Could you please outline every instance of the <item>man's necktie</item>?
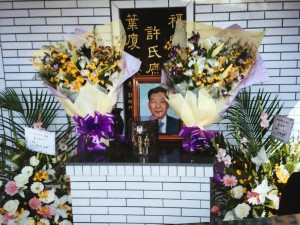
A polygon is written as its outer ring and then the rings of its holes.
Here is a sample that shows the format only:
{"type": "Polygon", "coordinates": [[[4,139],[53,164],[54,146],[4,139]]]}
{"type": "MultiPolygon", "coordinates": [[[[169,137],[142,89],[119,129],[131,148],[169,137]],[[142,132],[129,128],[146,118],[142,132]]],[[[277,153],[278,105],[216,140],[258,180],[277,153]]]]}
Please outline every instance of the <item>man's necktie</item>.
{"type": "Polygon", "coordinates": [[[164,123],[160,121],[159,124],[159,133],[162,133],[162,128],[164,124],[164,123]]]}

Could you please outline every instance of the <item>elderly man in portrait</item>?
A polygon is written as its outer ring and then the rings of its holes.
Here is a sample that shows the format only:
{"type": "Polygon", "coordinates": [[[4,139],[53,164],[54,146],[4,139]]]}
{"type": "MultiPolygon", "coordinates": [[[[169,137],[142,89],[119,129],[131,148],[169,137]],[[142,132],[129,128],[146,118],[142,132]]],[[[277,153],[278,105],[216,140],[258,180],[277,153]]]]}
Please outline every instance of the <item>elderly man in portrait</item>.
{"type": "Polygon", "coordinates": [[[159,133],[174,134],[178,134],[178,133],[180,129],[180,123],[179,119],[177,119],[168,115],[167,114],[167,113],[169,106],[168,102],[166,100],[167,95],[166,97],[167,90],[164,88],[160,86],[154,88],[149,90],[148,95],[148,107],[152,115],[153,116],[157,117],[159,122],[159,133]]]}

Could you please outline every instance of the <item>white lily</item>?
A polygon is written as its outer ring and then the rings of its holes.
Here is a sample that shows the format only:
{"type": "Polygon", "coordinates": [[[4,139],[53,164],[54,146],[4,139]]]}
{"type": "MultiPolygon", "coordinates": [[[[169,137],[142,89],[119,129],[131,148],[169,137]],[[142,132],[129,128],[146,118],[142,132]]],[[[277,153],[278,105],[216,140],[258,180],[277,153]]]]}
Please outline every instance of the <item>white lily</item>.
{"type": "Polygon", "coordinates": [[[280,201],[278,194],[278,190],[272,190],[267,196],[267,198],[271,200],[272,201],[273,201],[275,209],[278,210],[279,206],[279,199],[280,201]]]}
{"type": "Polygon", "coordinates": [[[198,73],[202,73],[203,69],[205,68],[206,58],[204,57],[199,57],[196,62],[198,67],[198,73]]]}
{"type": "Polygon", "coordinates": [[[261,148],[255,157],[251,158],[251,160],[254,164],[255,163],[257,168],[263,164],[268,163],[269,161],[269,160],[264,147],[262,148],[261,148]]]}
{"type": "Polygon", "coordinates": [[[192,57],[192,58],[189,59],[188,67],[192,67],[196,62],[196,59],[192,57]]]}
{"type": "Polygon", "coordinates": [[[261,184],[257,185],[257,187],[251,190],[251,192],[259,194],[258,198],[256,197],[249,198],[248,201],[251,204],[256,205],[260,204],[264,204],[266,198],[268,194],[273,188],[272,186],[268,186],[268,182],[267,179],[264,179],[261,184]]]}
{"type": "Polygon", "coordinates": [[[89,59],[85,56],[81,56],[79,59],[79,64],[81,68],[81,69],[85,69],[86,64],[90,64],[90,63],[89,59]]]}
{"type": "Polygon", "coordinates": [[[68,201],[68,195],[65,195],[60,198],[57,198],[56,196],[54,203],[51,205],[54,207],[55,211],[55,216],[54,220],[55,222],[58,221],[59,217],[65,218],[69,217],[68,216],[67,212],[72,209],[66,204],[68,201]]]}

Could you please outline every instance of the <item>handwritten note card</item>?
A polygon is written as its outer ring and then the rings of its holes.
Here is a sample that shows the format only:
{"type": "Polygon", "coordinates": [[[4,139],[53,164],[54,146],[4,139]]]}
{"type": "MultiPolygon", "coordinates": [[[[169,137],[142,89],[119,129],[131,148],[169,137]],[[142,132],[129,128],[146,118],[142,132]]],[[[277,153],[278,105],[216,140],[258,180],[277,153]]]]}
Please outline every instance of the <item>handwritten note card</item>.
{"type": "Polygon", "coordinates": [[[44,154],[55,155],[55,132],[50,132],[42,130],[35,129],[27,127],[25,127],[25,137],[26,147],[31,150],[34,151],[39,152],[44,154]]]}
{"type": "Polygon", "coordinates": [[[288,116],[276,115],[274,120],[272,129],[271,134],[271,136],[275,139],[277,139],[285,143],[289,143],[290,141],[290,137],[294,122],[294,119],[290,118],[286,117],[288,116]]]}

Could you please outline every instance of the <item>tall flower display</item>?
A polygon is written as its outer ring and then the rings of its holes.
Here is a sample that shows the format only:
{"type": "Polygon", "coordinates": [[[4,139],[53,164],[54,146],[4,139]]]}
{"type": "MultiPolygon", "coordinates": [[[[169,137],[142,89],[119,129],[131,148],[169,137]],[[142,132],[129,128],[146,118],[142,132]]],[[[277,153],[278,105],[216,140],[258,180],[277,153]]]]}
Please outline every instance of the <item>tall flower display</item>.
{"type": "MultiPolygon", "coordinates": [[[[187,128],[192,131],[209,126],[213,123],[217,122],[222,114],[229,106],[233,99],[241,88],[265,80],[268,75],[264,72],[250,69],[254,66],[258,69],[261,65],[255,65],[258,48],[263,36],[263,32],[247,32],[239,28],[233,27],[226,29],[222,29],[199,23],[193,23],[178,21],[172,43],[168,42],[164,48],[171,50],[169,54],[170,59],[164,64],[165,68],[162,82],[166,84],[170,89],[167,100],[176,113],[181,119],[187,128]],[[192,37],[185,39],[180,37],[186,37],[187,30],[192,30],[192,37]],[[250,78],[251,76],[256,78],[250,78]]],[[[188,135],[192,132],[184,132],[184,136],[188,135]]]]}
{"type": "Polygon", "coordinates": [[[1,159],[0,166],[0,224],[9,225],[48,225],[52,224],[61,225],[72,225],[72,216],[71,201],[69,189],[69,180],[66,174],[65,162],[71,156],[74,149],[74,138],[72,138],[72,131],[74,127],[69,121],[65,124],[58,127],[56,133],[47,131],[56,117],[59,110],[59,104],[49,93],[29,90],[29,94],[25,95],[22,91],[19,95],[12,88],[8,88],[0,92],[0,107],[2,111],[6,110],[8,113],[0,117],[0,126],[6,127],[6,132],[0,134],[0,155],[1,159]]]}
{"type": "Polygon", "coordinates": [[[56,163],[54,157],[43,156],[36,154],[26,160],[21,167],[16,170],[17,174],[13,179],[3,183],[0,185],[0,189],[3,196],[0,211],[0,215],[2,218],[2,223],[6,225],[14,224],[16,225],[33,224],[48,225],[52,224],[65,225],[71,225],[72,223],[71,198],[66,188],[59,185],[55,185],[58,174],[54,168],[56,163]],[[43,161],[47,158],[52,161],[45,164],[43,161]]]}
{"type": "Polygon", "coordinates": [[[295,171],[299,171],[300,149],[300,139],[293,138],[290,143],[285,144],[269,136],[269,132],[274,120],[275,115],[279,114],[281,107],[278,103],[278,99],[270,100],[270,95],[261,92],[254,98],[250,100],[250,93],[242,92],[233,103],[232,107],[228,109],[228,116],[226,117],[231,123],[232,135],[235,139],[236,144],[231,144],[221,135],[215,146],[215,173],[213,179],[213,184],[212,213],[223,220],[235,220],[239,219],[268,217],[277,215],[281,193],[290,175],[295,171]]]}
{"type": "Polygon", "coordinates": [[[113,129],[114,119],[111,112],[118,99],[122,83],[138,71],[141,63],[138,59],[123,51],[125,40],[125,33],[120,21],[115,21],[110,24],[104,25],[96,28],[91,32],[82,34],[69,40],[52,45],[47,46],[37,51],[33,59],[33,65],[38,67],[38,74],[55,96],[57,100],[61,103],[68,115],[74,118],[78,125],[75,130],[80,136],[80,146],[82,141],[90,144],[88,148],[89,151],[104,151],[108,145],[108,139],[112,138],[123,139],[125,138],[116,134],[113,129]]]}

